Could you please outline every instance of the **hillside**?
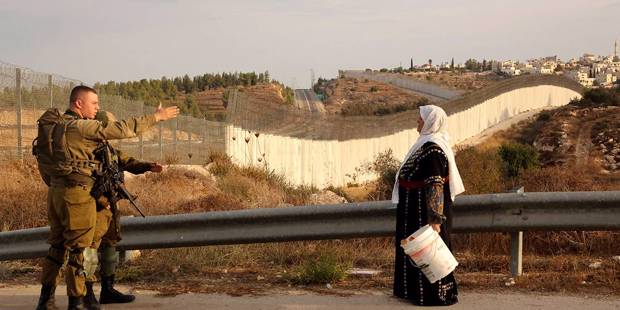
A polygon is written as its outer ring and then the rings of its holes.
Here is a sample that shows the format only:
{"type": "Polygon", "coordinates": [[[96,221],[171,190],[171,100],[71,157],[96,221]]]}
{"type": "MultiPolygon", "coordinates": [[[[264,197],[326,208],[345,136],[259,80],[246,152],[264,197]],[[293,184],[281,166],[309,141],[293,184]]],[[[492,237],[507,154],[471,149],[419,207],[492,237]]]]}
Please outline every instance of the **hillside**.
{"type": "Polygon", "coordinates": [[[507,78],[490,71],[486,71],[482,73],[468,72],[459,73],[461,72],[441,71],[433,71],[431,72],[406,72],[405,76],[412,79],[423,81],[439,85],[447,88],[469,92],[481,89],[507,78]]]}
{"type": "Polygon", "coordinates": [[[410,110],[417,109],[419,105],[428,104],[428,99],[391,85],[373,81],[348,78],[340,78],[329,80],[321,80],[314,90],[324,96],[324,104],[328,114],[340,114],[344,116],[367,115],[385,115],[410,110]]]}
{"type": "Polygon", "coordinates": [[[583,99],[574,101],[568,105],[557,109],[541,112],[534,118],[520,122],[509,129],[494,136],[495,143],[512,140],[533,146],[538,152],[540,162],[543,167],[574,167],[582,169],[594,178],[599,178],[614,183],[612,187],[618,188],[620,177],[620,90],[605,90],[597,89],[586,92],[583,99]]]}
{"type": "Polygon", "coordinates": [[[288,104],[284,98],[285,88],[278,84],[274,83],[260,84],[250,86],[239,86],[224,88],[208,89],[187,94],[183,93],[178,94],[175,99],[164,100],[164,104],[177,105],[187,114],[199,117],[204,117],[210,120],[223,120],[225,117],[226,109],[228,102],[228,97],[231,90],[237,90],[245,93],[255,101],[260,104],[269,104],[284,105],[288,104]]]}

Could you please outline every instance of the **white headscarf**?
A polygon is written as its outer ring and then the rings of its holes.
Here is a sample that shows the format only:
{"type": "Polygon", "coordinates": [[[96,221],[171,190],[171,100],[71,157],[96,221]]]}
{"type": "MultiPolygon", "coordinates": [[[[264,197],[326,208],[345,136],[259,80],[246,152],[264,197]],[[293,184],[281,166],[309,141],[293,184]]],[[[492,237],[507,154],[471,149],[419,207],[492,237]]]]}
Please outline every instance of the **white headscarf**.
{"type": "Polygon", "coordinates": [[[443,109],[434,105],[426,105],[420,107],[420,115],[424,123],[423,127],[417,140],[408,152],[396,175],[396,179],[392,195],[392,203],[398,203],[398,190],[399,184],[398,177],[403,166],[407,159],[427,142],[432,142],[438,145],[446,155],[448,160],[449,172],[449,183],[452,202],[456,196],[465,190],[456,164],[454,154],[450,146],[449,140],[449,136],[447,132],[447,115],[443,109]]]}

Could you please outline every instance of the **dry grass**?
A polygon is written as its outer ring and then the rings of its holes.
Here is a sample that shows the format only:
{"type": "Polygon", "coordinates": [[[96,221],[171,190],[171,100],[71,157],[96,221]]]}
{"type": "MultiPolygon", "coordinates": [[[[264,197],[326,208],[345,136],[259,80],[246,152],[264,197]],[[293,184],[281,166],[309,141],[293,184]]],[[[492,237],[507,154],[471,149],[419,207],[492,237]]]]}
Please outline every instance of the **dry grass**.
{"type": "Polygon", "coordinates": [[[46,199],[47,189],[40,176],[36,167],[36,163],[33,159],[29,158],[22,163],[18,161],[0,160],[0,171],[2,171],[2,177],[0,181],[0,194],[2,198],[2,206],[0,209],[0,229],[5,230],[13,230],[46,225],[47,221],[46,199]]]}
{"type": "MultiPolygon", "coordinates": [[[[136,261],[121,268],[118,277],[142,287],[160,288],[169,293],[188,291],[200,286],[206,292],[216,291],[229,293],[254,292],[260,287],[268,287],[261,281],[266,281],[272,285],[288,285],[295,282],[292,273],[299,272],[301,267],[326,255],[334,258],[341,265],[382,270],[382,276],[360,282],[354,279],[343,280],[340,285],[356,287],[370,286],[388,288],[391,284],[394,244],[393,238],[295,242],[148,250],[136,261]],[[268,280],[256,280],[259,276],[268,280]]],[[[211,154],[208,169],[213,175],[204,175],[191,170],[170,168],[161,174],[149,174],[128,180],[128,188],[139,196],[138,201],[148,215],[231,210],[305,204],[315,189],[291,186],[283,177],[261,168],[235,166],[222,154],[211,154]]],[[[595,291],[617,291],[620,287],[619,264],[611,260],[611,256],[620,254],[619,232],[532,232],[525,234],[524,265],[525,276],[517,279],[515,287],[522,290],[586,292],[595,291]],[[604,262],[599,270],[587,267],[594,259],[604,262]]],[[[589,178],[586,170],[580,173],[564,168],[551,167],[526,171],[517,179],[506,179],[502,173],[501,164],[493,150],[482,148],[462,150],[457,154],[461,169],[469,193],[502,192],[517,183],[523,184],[528,191],[561,190],[594,190],[606,188],[589,178]]],[[[480,233],[453,235],[454,252],[461,264],[457,276],[463,287],[474,288],[502,287],[508,274],[509,235],[480,233]]],[[[24,163],[3,161],[1,167],[5,177],[0,182],[0,189],[5,205],[16,207],[0,209],[2,227],[9,230],[46,225],[45,188],[31,159],[24,163]]],[[[25,274],[35,274],[39,268],[30,262],[18,264],[0,264],[0,277],[6,279],[25,274]]]]}
{"type": "MultiPolygon", "coordinates": [[[[515,285],[509,289],[522,291],[586,293],[599,294],[611,294],[616,295],[620,289],[620,263],[614,261],[608,257],[600,257],[585,255],[525,255],[523,259],[523,275],[515,279],[515,285]],[[588,266],[599,261],[602,265],[596,269],[588,266]]],[[[460,263],[457,277],[462,287],[477,289],[505,288],[509,272],[508,267],[508,256],[483,256],[470,253],[464,254],[457,253],[457,258],[460,263]]]]}

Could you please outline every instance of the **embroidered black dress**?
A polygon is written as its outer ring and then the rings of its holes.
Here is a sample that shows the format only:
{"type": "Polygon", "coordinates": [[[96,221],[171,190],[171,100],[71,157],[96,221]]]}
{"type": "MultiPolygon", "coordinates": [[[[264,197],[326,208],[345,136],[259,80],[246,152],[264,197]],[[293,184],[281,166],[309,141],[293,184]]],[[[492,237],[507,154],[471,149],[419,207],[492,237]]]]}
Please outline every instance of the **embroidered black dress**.
{"type": "Polygon", "coordinates": [[[450,196],[448,177],[448,162],[445,153],[434,143],[428,142],[407,159],[399,174],[400,183],[399,190],[399,201],[397,206],[395,266],[393,294],[400,298],[407,299],[416,305],[427,306],[451,305],[457,302],[457,287],[453,273],[432,284],[428,280],[421,271],[413,265],[400,246],[400,241],[431,221],[437,223],[442,222],[440,236],[450,249],[450,235],[452,216],[452,202],[450,196]],[[427,203],[427,194],[429,190],[443,196],[443,209],[434,207],[432,202],[427,203]]]}

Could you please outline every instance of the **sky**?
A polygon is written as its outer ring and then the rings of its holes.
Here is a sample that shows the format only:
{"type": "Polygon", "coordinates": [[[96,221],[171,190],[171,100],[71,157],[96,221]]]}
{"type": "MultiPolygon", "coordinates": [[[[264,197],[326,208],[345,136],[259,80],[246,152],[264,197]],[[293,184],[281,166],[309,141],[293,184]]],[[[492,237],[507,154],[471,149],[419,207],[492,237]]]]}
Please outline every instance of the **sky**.
{"type": "Polygon", "coordinates": [[[455,59],[455,63],[461,63],[470,58],[483,59],[517,60],[556,55],[565,60],[589,52],[602,55],[612,54],[614,40],[620,40],[620,0],[555,1],[535,0],[506,1],[490,0],[470,1],[366,0],[231,0],[227,1],[137,0],[78,1],[70,0],[39,1],[25,0],[0,0],[0,61],[80,80],[88,84],[100,81],[123,81],[222,72],[268,71],[273,78],[295,88],[310,88],[312,69],[316,77],[334,78],[338,69],[393,68],[400,65],[408,67],[411,59],[418,65],[432,59],[434,64],[455,59]]]}

